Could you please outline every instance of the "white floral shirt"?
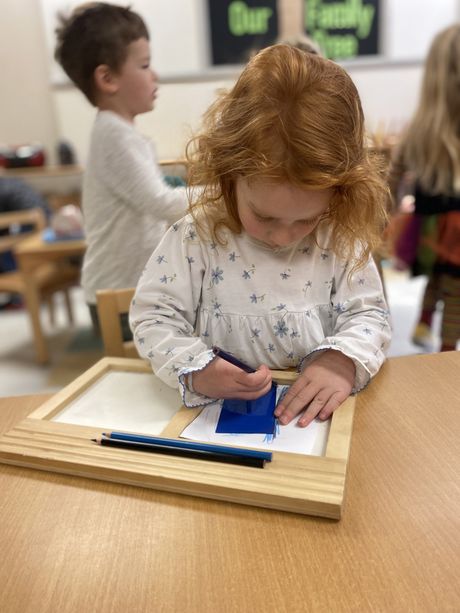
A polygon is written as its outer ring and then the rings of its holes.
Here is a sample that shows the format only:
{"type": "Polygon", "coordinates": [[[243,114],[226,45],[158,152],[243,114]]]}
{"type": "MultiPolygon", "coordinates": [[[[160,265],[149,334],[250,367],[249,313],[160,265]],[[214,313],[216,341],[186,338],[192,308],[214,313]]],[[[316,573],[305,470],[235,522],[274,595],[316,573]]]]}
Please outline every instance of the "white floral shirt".
{"type": "Polygon", "coordinates": [[[184,375],[204,368],[214,357],[211,347],[217,345],[255,368],[264,363],[272,369],[301,368],[321,350],[332,349],[340,351],[352,359],[356,367],[355,392],[363,388],[382,365],[391,335],[388,311],[379,274],[372,260],[348,280],[348,265],[327,247],[330,229],[324,224],[316,230],[316,239],[310,235],[293,247],[274,250],[250,237],[244,232],[238,235],[225,231],[226,244],[222,246],[200,237],[190,215],[172,225],[150,258],[141,276],[131,308],[130,319],[136,345],[141,355],[149,360],[156,375],[172,387],[180,387],[182,398],[187,406],[205,404],[213,400],[186,389],[184,375]]]}

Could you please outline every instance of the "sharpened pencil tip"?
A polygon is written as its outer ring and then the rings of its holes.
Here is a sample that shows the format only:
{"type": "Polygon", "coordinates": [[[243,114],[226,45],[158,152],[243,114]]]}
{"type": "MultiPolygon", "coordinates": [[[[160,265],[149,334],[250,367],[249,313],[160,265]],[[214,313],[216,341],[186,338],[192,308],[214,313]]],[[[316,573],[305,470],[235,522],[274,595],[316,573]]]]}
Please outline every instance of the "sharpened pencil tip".
{"type": "Polygon", "coordinates": [[[93,442],[97,442],[97,439],[93,438],[90,440],[93,442]]]}

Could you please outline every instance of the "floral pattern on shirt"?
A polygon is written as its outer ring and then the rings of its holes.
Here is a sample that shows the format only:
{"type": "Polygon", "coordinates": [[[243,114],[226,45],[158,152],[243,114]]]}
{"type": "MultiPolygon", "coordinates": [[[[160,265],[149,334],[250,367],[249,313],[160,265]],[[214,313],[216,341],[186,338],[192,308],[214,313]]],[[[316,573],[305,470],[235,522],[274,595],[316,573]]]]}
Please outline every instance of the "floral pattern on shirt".
{"type": "MultiPolygon", "coordinates": [[[[356,366],[355,391],[361,389],[382,365],[390,339],[389,316],[378,273],[372,260],[348,281],[348,266],[331,251],[324,249],[328,238],[328,227],[320,228],[321,241],[308,237],[295,247],[273,251],[243,233],[236,235],[226,232],[226,245],[217,245],[200,237],[189,215],[171,228],[151,257],[139,282],[130,315],[136,345],[141,355],[149,359],[156,374],[171,386],[178,387],[185,373],[204,368],[213,357],[211,346],[218,345],[256,368],[263,363],[274,369],[300,367],[308,357],[318,351],[330,348],[341,351],[352,359],[356,366]]],[[[184,399],[191,405],[210,401],[182,388],[184,399]]]]}

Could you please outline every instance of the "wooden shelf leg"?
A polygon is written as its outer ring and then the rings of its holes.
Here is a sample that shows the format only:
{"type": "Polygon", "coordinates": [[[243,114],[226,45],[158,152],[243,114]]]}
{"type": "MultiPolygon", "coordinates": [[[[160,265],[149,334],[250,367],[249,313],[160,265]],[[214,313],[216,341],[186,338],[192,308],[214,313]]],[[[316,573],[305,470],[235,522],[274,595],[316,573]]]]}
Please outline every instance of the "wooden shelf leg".
{"type": "Polygon", "coordinates": [[[43,331],[40,319],[40,298],[38,290],[32,280],[26,283],[26,289],[24,295],[26,305],[32,327],[37,362],[41,364],[47,363],[49,360],[49,356],[43,331]]]}
{"type": "Polygon", "coordinates": [[[74,317],[69,287],[64,290],[64,297],[67,315],[69,323],[73,325],[74,323],[74,317]]]}
{"type": "Polygon", "coordinates": [[[47,308],[48,307],[50,325],[55,326],[56,321],[55,314],[54,296],[51,294],[46,297],[47,308]]]}

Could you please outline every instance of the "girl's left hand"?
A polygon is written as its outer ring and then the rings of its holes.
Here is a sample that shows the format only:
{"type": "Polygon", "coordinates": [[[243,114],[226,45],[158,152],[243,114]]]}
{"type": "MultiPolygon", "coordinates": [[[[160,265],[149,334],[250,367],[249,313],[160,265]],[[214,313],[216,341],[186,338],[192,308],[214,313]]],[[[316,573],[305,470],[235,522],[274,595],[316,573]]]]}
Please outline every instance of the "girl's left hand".
{"type": "Polygon", "coordinates": [[[355,366],[352,360],[337,350],[328,350],[320,355],[305,368],[297,380],[289,389],[276,408],[275,415],[281,424],[285,425],[291,422],[293,418],[303,411],[303,415],[299,419],[297,425],[304,428],[317,416],[324,420],[329,418],[330,416],[351,393],[355,379],[355,366]]]}

